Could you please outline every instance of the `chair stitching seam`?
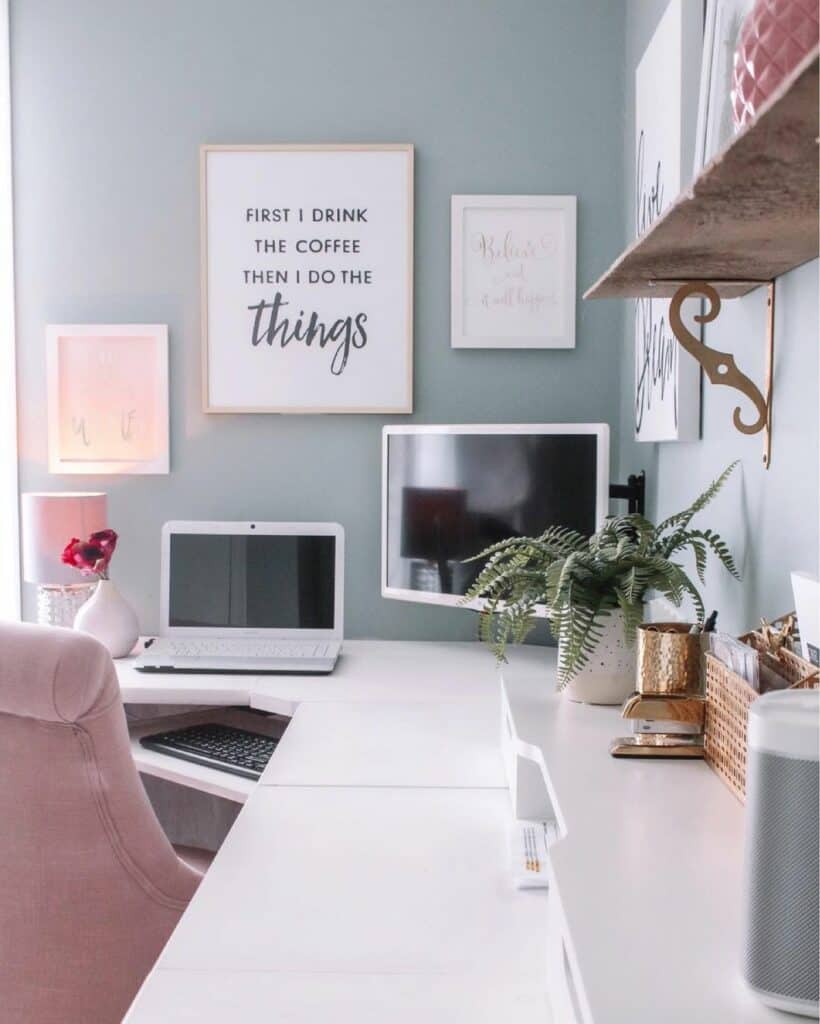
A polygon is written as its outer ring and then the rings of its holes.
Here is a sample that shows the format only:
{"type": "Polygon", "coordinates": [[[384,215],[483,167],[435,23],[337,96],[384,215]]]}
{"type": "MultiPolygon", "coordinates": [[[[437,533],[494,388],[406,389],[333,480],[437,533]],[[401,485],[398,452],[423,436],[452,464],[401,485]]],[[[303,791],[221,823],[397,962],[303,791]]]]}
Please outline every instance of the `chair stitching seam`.
{"type": "Polygon", "coordinates": [[[86,772],[101,822],[117,859],[132,879],[150,898],[163,905],[173,909],[185,909],[190,901],[172,896],[162,891],[136,864],[124,845],[109,810],[107,803],[99,788],[94,751],[93,739],[81,726],[74,724],[83,749],[86,772]]]}

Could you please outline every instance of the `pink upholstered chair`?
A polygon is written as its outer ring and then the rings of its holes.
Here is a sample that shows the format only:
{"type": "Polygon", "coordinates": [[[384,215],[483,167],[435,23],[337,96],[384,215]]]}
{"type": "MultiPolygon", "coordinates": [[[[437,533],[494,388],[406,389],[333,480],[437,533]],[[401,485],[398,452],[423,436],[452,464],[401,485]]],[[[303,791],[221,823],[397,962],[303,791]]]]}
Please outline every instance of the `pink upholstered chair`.
{"type": "Polygon", "coordinates": [[[114,667],[106,650],[92,638],[74,631],[0,623],[0,1018],[4,1024],[118,1024],[200,882],[202,875],[182,861],[166,838],[147,799],[130,752],[126,723],[114,667]]]}

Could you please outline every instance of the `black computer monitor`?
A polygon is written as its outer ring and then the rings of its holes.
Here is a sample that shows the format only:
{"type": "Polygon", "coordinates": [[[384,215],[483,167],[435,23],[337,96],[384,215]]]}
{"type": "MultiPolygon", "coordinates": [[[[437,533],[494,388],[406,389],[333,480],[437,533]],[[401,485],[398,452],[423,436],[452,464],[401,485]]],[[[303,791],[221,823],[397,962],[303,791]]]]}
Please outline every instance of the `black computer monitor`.
{"type": "Polygon", "coordinates": [[[482,562],[463,564],[465,560],[506,537],[537,535],[551,525],[561,525],[589,535],[601,527],[608,510],[609,468],[609,430],[606,424],[525,424],[519,425],[491,425],[384,427],[383,440],[382,589],[385,597],[457,606],[482,567],[482,562]]]}

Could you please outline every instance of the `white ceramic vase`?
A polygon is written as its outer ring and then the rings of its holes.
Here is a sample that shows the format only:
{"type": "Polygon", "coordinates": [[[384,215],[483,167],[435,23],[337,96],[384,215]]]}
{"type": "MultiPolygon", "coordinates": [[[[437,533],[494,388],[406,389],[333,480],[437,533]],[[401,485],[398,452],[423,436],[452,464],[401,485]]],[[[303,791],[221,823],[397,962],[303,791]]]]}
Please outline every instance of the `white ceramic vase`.
{"type": "Polygon", "coordinates": [[[139,624],[135,613],[111,580],[99,580],[92,597],[78,610],[73,627],[92,636],[103,644],[114,658],[126,656],[131,652],[139,636],[139,624]]]}
{"type": "MultiPolygon", "coordinates": [[[[603,633],[589,660],[564,689],[566,696],[574,701],[592,704],[620,705],[636,687],[637,657],[637,643],[627,643],[624,631],[623,613],[618,610],[610,613],[604,621],[603,633]]],[[[559,658],[562,644],[559,639],[559,658]]]]}

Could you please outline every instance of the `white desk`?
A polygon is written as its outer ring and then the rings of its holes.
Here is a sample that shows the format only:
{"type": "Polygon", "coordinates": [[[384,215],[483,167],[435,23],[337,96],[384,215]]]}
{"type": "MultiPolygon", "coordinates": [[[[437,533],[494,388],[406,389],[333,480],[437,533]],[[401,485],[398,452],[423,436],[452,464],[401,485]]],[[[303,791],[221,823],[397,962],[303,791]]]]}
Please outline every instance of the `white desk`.
{"type": "Polygon", "coordinates": [[[506,797],[507,783],[498,740],[498,699],[478,698],[436,703],[404,702],[313,702],[300,705],[260,781],[262,785],[297,786],[369,786],[503,789],[506,797]]]}
{"type": "Polygon", "coordinates": [[[497,780],[502,705],[492,659],[475,644],[349,643],[339,674],[321,678],[136,677],[128,663],[120,665],[124,699],[159,703],[242,703],[295,716],[263,778],[251,794],[204,881],[131,1009],[127,1024],[262,1018],[290,1024],[383,1024],[547,1023],[547,984],[557,1024],[690,1024],[787,1024],[791,1018],[761,1006],[743,987],[738,965],[740,954],[742,808],[703,763],[612,760],[608,741],[627,730],[617,710],[576,705],[554,694],[554,652],[538,648],[515,652],[504,676],[514,728],[509,741],[545,784],[563,833],[551,852],[551,893],[513,890],[505,869],[509,797],[497,780]],[[547,967],[556,953],[568,963],[577,994],[577,1013],[566,1001],[565,980],[547,967]]]}
{"type": "MultiPolygon", "coordinates": [[[[281,748],[270,764],[264,780],[278,784],[455,785],[506,787],[497,741],[498,691],[492,656],[477,643],[436,643],[347,641],[336,670],[329,676],[270,675],[260,676],[137,672],[134,657],[116,661],[123,702],[130,705],[189,706],[242,706],[295,718],[281,748]],[[305,727],[295,714],[332,701],[336,706],[328,718],[305,727]],[[333,715],[343,715],[356,733],[346,738],[334,728],[333,715]],[[364,706],[375,717],[369,727],[355,717],[364,706]],[[448,710],[453,701],[467,703],[462,711],[448,710]]],[[[242,804],[255,785],[239,777],[162,755],[139,746],[139,736],[157,729],[132,729],[132,753],[141,772],[185,784],[242,804]]]]}
{"type": "Polygon", "coordinates": [[[460,975],[538,978],[542,974],[546,926],[544,893],[515,891],[508,879],[506,829],[511,815],[506,791],[308,787],[260,787],[249,800],[157,964],[160,969],[238,970],[287,972],[460,975]]]}
{"type": "MultiPolygon", "coordinates": [[[[743,808],[703,761],[614,760],[607,751],[612,738],[629,732],[617,709],[574,704],[545,686],[545,667],[513,653],[502,674],[514,723],[514,742],[538,764],[564,835],[551,851],[551,929],[561,933],[582,1010],[577,1018],[587,1024],[658,1022],[669,1024],[787,1024],[795,1018],[764,1007],[745,987],[739,971],[742,951],[742,870],[743,808]]],[[[555,663],[555,651],[544,651],[542,661],[555,663]]]]}
{"type": "MultiPolygon", "coordinates": [[[[347,644],[338,673],[323,678],[138,675],[129,661],[118,663],[123,699],[132,704],[240,704],[294,716],[260,784],[254,788],[202,884],[131,1009],[128,1024],[195,1021],[199,1024],[261,1016],[290,1024],[384,1022],[550,1022],[545,973],[547,925],[545,892],[514,890],[507,871],[507,832],[511,814],[498,741],[499,699],[493,659],[476,644],[358,643],[347,644]]],[[[210,788],[210,780],[191,779],[191,784],[210,788]]]]}
{"type": "Polygon", "coordinates": [[[200,1024],[211,1021],[227,1024],[249,1021],[282,1024],[500,1024],[533,1024],[550,1018],[542,982],[523,979],[508,980],[496,977],[432,975],[324,974],[233,971],[205,972],[197,970],[155,970],[140,994],[138,1004],[127,1019],[128,1024],[138,1021],[147,1024],[200,1024]]]}
{"type": "Polygon", "coordinates": [[[299,704],[312,701],[356,702],[361,701],[438,702],[480,697],[497,698],[497,686],[491,655],[478,643],[440,643],[365,641],[345,641],[342,655],[334,673],[324,676],[250,676],[144,673],[136,671],[133,658],[120,659],[116,664],[124,702],[177,705],[205,704],[214,705],[249,705],[259,709],[290,716],[299,704]]]}

